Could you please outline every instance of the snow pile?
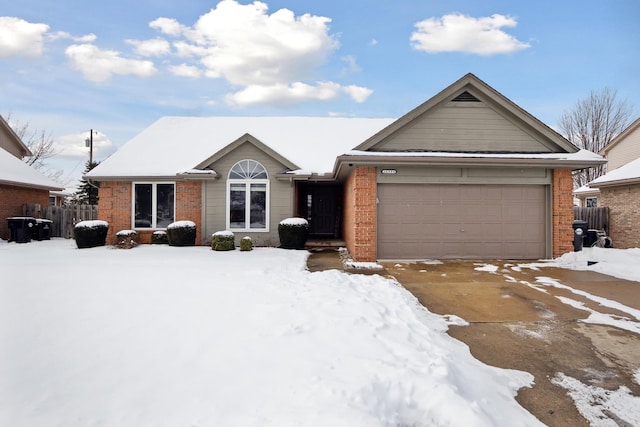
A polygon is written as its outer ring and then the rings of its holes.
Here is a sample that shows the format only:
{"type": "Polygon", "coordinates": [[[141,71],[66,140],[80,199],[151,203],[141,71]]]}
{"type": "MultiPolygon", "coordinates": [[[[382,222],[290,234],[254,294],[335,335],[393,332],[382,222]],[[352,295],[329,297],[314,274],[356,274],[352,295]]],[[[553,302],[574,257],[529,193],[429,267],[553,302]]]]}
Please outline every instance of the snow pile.
{"type": "Polygon", "coordinates": [[[251,252],[213,252],[207,247],[173,247],[162,245],[144,245],[130,251],[115,251],[105,247],[77,250],[73,241],[55,239],[26,245],[0,244],[0,268],[8,279],[0,281],[0,425],[129,426],[387,426],[408,425],[489,426],[496,425],[525,426],[542,425],[513,399],[518,388],[532,384],[531,374],[489,367],[474,359],[466,346],[445,333],[452,320],[429,312],[396,283],[376,275],[349,275],[335,270],[313,273],[305,271],[307,252],[260,247],[251,252]],[[118,275],[100,274],[107,267],[118,275]],[[69,280],[68,271],[83,279],[69,280]]]}
{"type": "Polygon", "coordinates": [[[212,234],[212,237],[235,237],[234,233],[232,231],[228,230],[221,230],[223,231],[218,231],[212,234]]]}
{"type": "Polygon", "coordinates": [[[575,270],[587,270],[609,275],[623,279],[635,281],[640,281],[640,248],[626,249],[603,248],[591,247],[578,252],[570,252],[550,262],[540,265],[543,266],[555,266],[575,270]]]}

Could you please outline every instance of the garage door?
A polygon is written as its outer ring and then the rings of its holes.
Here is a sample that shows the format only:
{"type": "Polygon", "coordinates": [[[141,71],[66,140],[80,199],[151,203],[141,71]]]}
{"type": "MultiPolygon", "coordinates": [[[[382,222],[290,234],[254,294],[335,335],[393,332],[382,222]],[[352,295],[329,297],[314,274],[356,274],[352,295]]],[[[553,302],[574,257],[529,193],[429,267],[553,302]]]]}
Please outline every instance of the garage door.
{"type": "Polygon", "coordinates": [[[378,259],[536,259],[545,257],[545,185],[458,185],[408,184],[378,184],[378,259]]]}

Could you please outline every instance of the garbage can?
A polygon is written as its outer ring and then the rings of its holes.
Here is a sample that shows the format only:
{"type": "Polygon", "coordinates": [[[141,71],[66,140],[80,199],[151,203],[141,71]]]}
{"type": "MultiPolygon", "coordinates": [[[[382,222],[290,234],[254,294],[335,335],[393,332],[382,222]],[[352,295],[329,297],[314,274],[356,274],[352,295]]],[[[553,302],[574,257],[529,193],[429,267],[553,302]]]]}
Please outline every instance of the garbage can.
{"type": "Polygon", "coordinates": [[[51,236],[51,228],[53,221],[45,219],[36,219],[36,225],[33,230],[32,238],[39,241],[46,240],[50,240],[51,236]]]}
{"type": "Polygon", "coordinates": [[[583,247],[583,241],[585,236],[588,229],[588,225],[587,221],[581,220],[574,220],[573,222],[574,238],[573,243],[574,247],[574,251],[581,251],[583,247]]]}
{"type": "Polygon", "coordinates": [[[584,237],[583,246],[586,247],[591,247],[597,242],[598,238],[598,230],[596,229],[588,229],[585,236],[584,237]]]}
{"type": "Polygon", "coordinates": [[[32,217],[14,217],[10,218],[7,218],[8,223],[8,227],[10,230],[10,237],[9,242],[14,241],[18,243],[26,243],[31,241],[33,233],[33,229],[36,224],[36,219],[32,217]]]}

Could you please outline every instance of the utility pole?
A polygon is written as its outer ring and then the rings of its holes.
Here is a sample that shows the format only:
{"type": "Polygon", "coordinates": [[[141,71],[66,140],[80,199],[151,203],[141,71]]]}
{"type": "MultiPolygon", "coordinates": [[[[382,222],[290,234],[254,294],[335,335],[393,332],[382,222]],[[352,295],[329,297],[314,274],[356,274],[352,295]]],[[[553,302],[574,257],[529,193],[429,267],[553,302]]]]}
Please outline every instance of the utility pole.
{"type": "Polygon", "coordinates": [[[86,147],[90,148],[89,161],[90,166],[93,162],[93,131],[94,130],[90,129],[90,137],[85,140],[86,146],[86,147]]]}

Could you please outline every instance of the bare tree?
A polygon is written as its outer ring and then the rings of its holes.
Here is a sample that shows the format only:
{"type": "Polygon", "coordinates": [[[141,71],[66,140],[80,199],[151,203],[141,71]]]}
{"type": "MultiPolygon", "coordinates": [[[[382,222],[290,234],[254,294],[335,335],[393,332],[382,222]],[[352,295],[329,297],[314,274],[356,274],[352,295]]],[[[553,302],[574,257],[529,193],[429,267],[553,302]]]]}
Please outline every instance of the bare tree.
{"type": "MultiPolygon", "coordinates": [[[[597,153],[605,147],[621,132],[630,124],[633,110],[626,100],[617,99],[617,91],[606,88],[599,92],[592,91],[588,97],[577,102],[574,107],[564,112],[561,117],[559,127],[570,142],[581,148],[597,153]]],[[[605,165],[600,165],[574,173],[574,186],[581,187],[606,172],[605,165]]]]}
{"type": "Polygon", "coordinates": [[[56,155],[52,132],[47,133],[43,130],[31,129],[29,123],[23,124],[16,121],[12,123],[10,120],[11,114],[8,114],[6,120],[13,129],[16,134],[29,149],[33,155],[24,158],[23,161],[34,168],[39,170],[43,169],[45,160],[56,155]]]}

